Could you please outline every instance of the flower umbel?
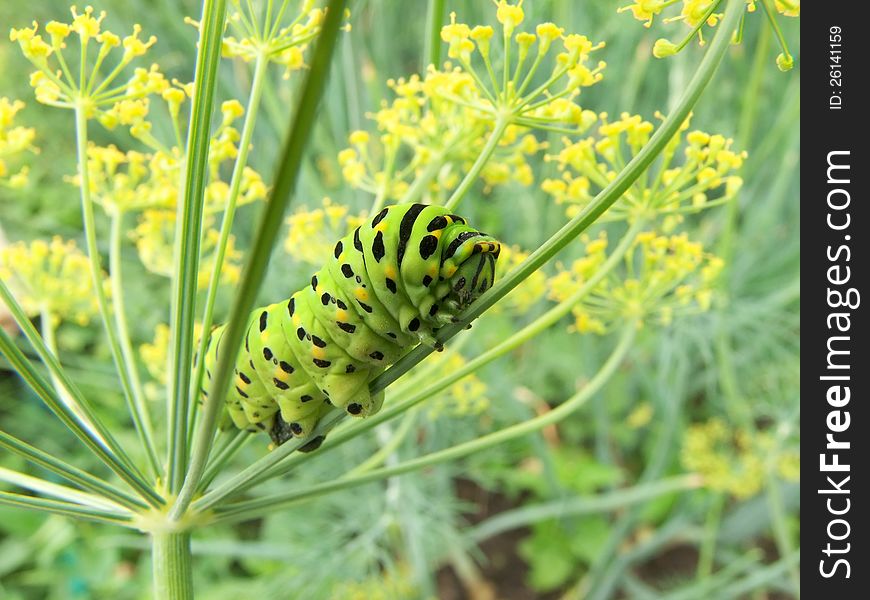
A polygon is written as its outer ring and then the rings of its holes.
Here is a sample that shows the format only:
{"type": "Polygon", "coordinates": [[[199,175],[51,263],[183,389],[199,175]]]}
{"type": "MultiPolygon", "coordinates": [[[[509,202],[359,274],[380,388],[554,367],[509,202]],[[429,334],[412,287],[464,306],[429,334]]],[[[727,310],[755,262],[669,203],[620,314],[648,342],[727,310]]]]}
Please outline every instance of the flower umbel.
{"type": "MultiPolygon", "coordinates": [[[[582,333],[588,332],[604,334],[628,322],[635,321],[640,325],[652,323],[669,324],[676,316],[706,311],[710,308],[715,282],[724,265],[722,260],[705,252],[700,243],[689,241],[687,234],[659,235],[654,232],[646,232],[638,235],[622,261],[623,269],[614,269],[574,306],[572,311],[575,319],[573,329],[582,333]]],[[[600,269],[607,257],[608,236],[602,232],[596,239],[586,239],[585,256],[573,262],[569,268],[564,267],[551,279],[549,297],[558,302],[566,300],[600,269]]]]}
{"type": "Polygon", "coordinates": [[[117,83],[123,71],[136,59],[144,55],[156,41],[156,37],[140,38],[141,26],[134,25],[132,33],[123,38],[109,31],[102,30],[102,22],[107,13],[102,12],[95,16],[94,9],[89,6],[80,14],[74,5],[71,9],[72,19],[70,23],[51,21],[44,28],[50,39],[46,42],[38,32],[38,23],[34,22],[31,27],[10,30],[10,39],[18,43],[23,54],[38,69],[31,74],[30,83],[39,102],[57,107],[82,109],[88,117],[95,117],[106,107],[163,91],[169,84],[154,66],[150,69],[137,68],[130,79],[122,83],[117,83]],[[69,39],[77,40],[78,52],[69,52],[69,39]],[[109,59],[115,59],[114,67],[103,72],[102,68],[109,59]]]}
{"type": "Polygon", "coordinates": [[[53,321],[70,320],[82,325],[86,325],[97,312],[98,308],[92,285],[89,261],[72,240],[65,241],[55,236],[51,241],[37,240],[29,243],[21,242],[0,249],[0,276],[6,283],[28,316],[49,315],[53,321]]]}
{"type": "Polygon", "coordinates": [[[745,499],[758,493],[768,478],[769,469],[787,481],[800,481],[800,456],[797,450],[780,448],[776,438],[768,432],[752,431],[742,427],[730,428],[722,419],[714,418],[702,423],[692,425],[684,435],[681,453],[681,461],[686,469],[702,475],[706,486],[714,490],[727,493],[738,499],[745,499]]]}
{"type": "Polygon", "coordinates": [[[585,35],[565,34],[563,29],[552,23],[538,24],[534,33],[524,31],[516,32],[525,19],[521,3],[511,4],[505,0],[497,0],[497,17],[502,27],[502,68],[497,72],[497,63],[493,63],[491,39],[495,36],[495,30],[489,26],[472,27],[456,21],[456,13],[451,13],[451,23],[442,28],[441,39],[449,45],[448,56],[459,63],[460,69],[453,71],[446,64],[445,73],[464,74],[471,79],[458,90],[449,85],[433,89],[444,98],[475,109],[494,118],[506,118],[511,124],[545,128],[561,125],[583,131],[584,113],[574,101],[582,89],[595,84],[603,78],[604,61],[600,61],[594,66],[589,65],[590,53],[603,47],[603,43],[593,44],[585,35]],[[562,52],[557,53],[543,83],[537,83],[537,78],[556,42],[561,42],[562,52]],[[483,74],[474,65],[475,49],[483,65],[483,74]]]}
{"type": "MultiPolygon", "coordinates": [[[[638,179],[606,215],[607,220],[665,217],[665,230],[670,231],[685,215],[731,201],[740,189],[743,180],[736,174],[742,166],[747,153],[732,150],[733,140],[717,134],[711,134],[697,130],[688,131],[689,124],[687,120],[664,150],[660,161],[647,176],[638,179]]],[[[603,112],[597,134],[574,142],[565,137],[561,151],[546,158],[555,161],[562,176],[543,181],[541,187],[559,203],[567,205],[567,213],[571,218],[584,208],[646,144],[654,130],[653,124],[636,115],[622,114],[618,120],[610,121],[603,112]]]]}
{"type": "Polygon", "coordinates": [[[306,208],[298,210],[286,220],[289,226],[288,235],[285,241],[285,250],[297,260],[317,266],[329,255],[337,240],[353,230],[365,221],[366,214],[350,215],[348,207],[332,203],[329,198],[323,198],[321,208],[310,209],[306,208]]]}
{"type": "Polygon", "coordinates": [[[232,0],[233,10],[227,19],[228,27],[233,35],[228,35],[223,38],[223,56],[239,58],[246,62],[256,61],[258,57],[283,66],[285,70],[285,79],[293,72],[305,68],[305,54],[311,42],[319,33],[326,9],[315,8],[316,1],[312,0],[303,0],[297,14],[286,24],[282,23],[288,3],[282,2],[279,9],[275,9],[273,0],[266,0],[265,16],[261,16],[252,3],[248,2],[243,6],[239,0],[232,0]]]}

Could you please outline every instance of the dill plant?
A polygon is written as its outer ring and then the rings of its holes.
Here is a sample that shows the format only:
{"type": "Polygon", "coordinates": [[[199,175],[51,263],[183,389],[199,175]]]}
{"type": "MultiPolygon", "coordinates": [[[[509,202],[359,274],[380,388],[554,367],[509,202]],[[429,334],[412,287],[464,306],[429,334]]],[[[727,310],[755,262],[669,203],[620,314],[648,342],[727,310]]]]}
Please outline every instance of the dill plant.
{"type": "MultiPolygon", "coordinates": [[[[219,434],[216,426],[231,373],[234,352],[223,351],[205,402],[198,408],[205,335],[214,323],[218,296],[234,291],[223,347],[237,348],[294,190],[334,49],[350,18],[343,1],[293,3],[270,0],[258,4],[204,0],[193,81],[169,80],[145,58],[157,40],[135,25],[125,38],[103,29],[104,13],[73,8],[71,21],[13,29],[10,37],[35,68],[30,80],[37,102],[68,111],[75,128],[78,171],[69,181],[80,190],[86,251],[61,240],[16,244],[0,252],[0,294],[42,367],[8,334],[0,332],[0,351],[42,401],[108,469],[98,477],[40,449],[39,442],[0,432],[1,447],[65,480],[64,486],[10,468],[0,470],[0,479],[16,490],[0,492],[1,504],[111,524],[147,535],[151,547],[154,598],[192,598],[191,536],[208,526],[256,518],[309,500],[454,460],[559,423],[593,398],[624,363],[640,330],[710,309],[723,261],[679,229],[685,217],[735,200],[746,155],[721,135],[690,130],[691,112],[741,27],[748,5],[742,0],[696,3],[680,16],[695,37],[705,24],[718,28],[681,97],[668,115],[657,114],[658,125],[627,112],[615,119],[580,103],[584,90],[606,79],[605,45],[551,23],[528,24],[522,3],[495,2],[496,26],[464,24],[454,13],[442,28],[443,2],[431,2],[428,55],[433,61],[423,73],[388,81],[392,96],[371,117],[371,127],[354,131],[336,158],[346,184],[371,198],[371,207],[358,214],[326,199],[320,208],[301,208],[291,215],[284,249],[298,263],[316,264],[335,240],[386,204],[422,201],[457,208],[481,180],[487,190],[504,184],[535,185],[530,158],[544,156],[557,172],[539,184],[544,193],[565,208],[565,224],[533,252],[515,246],[505,251],[506,275],[437,339],[447,341],[488,310],[515,316],[547,298],[548,310],[478,355],[466,358],[463,338],[452,341],[445,355],[422,362],[432,350],[418,346],[372,383],[372,393],[388,388],[391,396],[381,412],[363,421],[347,422],[339,410],[320,421],[314,435],[332,430],[322,448],[312,455],[296,452],[301,442],[289,441],[236,472],[230,462],[250,438],[243,432],[219,434]],[[548,412],[408,460],[396,461],[392,451],[410,435],[414,417],[428,401],[430,411],[476,412],[488,404],[481,369],[570,316],[576,333],[616,336],[611,353],[576,393],[548,412]],[[109,427],[60,362],[54,331],[60,320],[101,321],[139,444],[135,448],[109,427]],[[171,317],[137,353],[129,329],[120,255],[128,233],[146,270],[171,281],[171,317]],[[274,177],[270,180],[248,165],[266,81],[278,69],[286,77],[304,75],[274,177]],[[401,417],[376,453],[336,478],[269,492],[257,488],[401,417]],[[246,97],[217,103],[216,73],[221,56],[249,65],[252,75],[246,97]],[[238,207],[262,202],[256,235],[246,253],[238,248],[232,231],[238,207]],[[93,127],[124,128],[137,145],[125,150],[92,142],[93,127]],[[547,277],[541,267],[577,238],[584,244],[583,256],[547,277]],[[104,265],[96,220],[109,222],[108,261],[104,265]],[[585,230],[602,221],[616,222],[617,228],[592,238],[585,230]],[[432,400],[450,388],[456,403],[439,405],[432,400]],[[164,139],[153,122],[168,118],[170,135],[164,139]],[[159,395],[165,399],[161,418],[154,418],[159,395]],[[446,44],[447,60],[439,65],[440,43],[446,44]],[[153,381],[143,382],[143,365],[153,381]]],[[[713,422],[692,432],[684,464],[692,474],[657,486],[641,485],[600,501],[614,507],[634,496],[650,498],[703,485],[741,495],[721,473],[720,457],[710,448],[728,436],[713,422]]],[[[35,130],[15,124],[24,104],[4,98],[0,100],[0,184],[12,190],[25,186],[35,130]]],[[[646,24],[674,2],[638,2],[627,8],[646,24]]],[[[775,31],[774,10],[791,17],[793,3],[762,1],[775,31]]],[[[656,43],[656,56],[675,54],[685,43],[656,43]]],[[[777,469],[792,476],[794,457],[778,454],[777,469]]],[[[771,447],[765,436],[754,436],[747,446],[771,447]]],[[[784,47],[780,69],[794,60],[784,47]]]]}

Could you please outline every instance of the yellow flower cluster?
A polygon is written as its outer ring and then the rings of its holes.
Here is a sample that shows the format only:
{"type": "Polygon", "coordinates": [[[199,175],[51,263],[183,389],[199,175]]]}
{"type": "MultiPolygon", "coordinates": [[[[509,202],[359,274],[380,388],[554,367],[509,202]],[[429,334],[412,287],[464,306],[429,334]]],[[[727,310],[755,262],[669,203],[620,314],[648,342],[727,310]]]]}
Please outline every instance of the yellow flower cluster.
{"type": "MultiPolygon", "coordinates": [[[[732,150],[733,140],[720,135],[695,130],[687,133],[689,125],[688,119],[664,149],[661,159],[646,176],[638,179],[604,217],[609,220],[651,218],[658,214],[666,217],[666,230],[670,230],[685,214],[697,212],[732,200],[742,186],[742,179],[735,174],[742,166],[747,154],[732,150]],[[678,150],[683,146],[682,164],[675,164],[678,150]]],[[[597,135],[574,141],[564,138],[562,150],[546,159],[556,161],[561,177],[544,180],[540,187],[558,203],[566,204],[568,217],[576,216],[598,192],[607,186],[648,141],[654,129],[653,124],[636,115],[622,114],[618,120],[610,121],[603,112],[597,135]]]]}
{"type": "Polygon", "coordinates": [[[0,97],[0,186],[16,189],[26,186],[28,175],[28,168],[23,166],[15,172],[11,171],[8,161],[27,151],[36,152],[33,142],[35,136],[35,129],[14,124],[16,115],[25,105],[19,100],[11,101],[5,97],[0,97]]]}
{"type": "MultiPolygon", "coordinates": [[[[147,133],[155,148],[152,152],[122,151],[113,145],[105,146],[90,145],[88,149],[88,169],[91,192],[95,201],[99,203],[111,214],[147,209],[175,209],[178,198],[182,164],[183,148],[177,145],[168,147],[147,133]]],[[[243,112],[239,103],[234,100],[223,103],[224,118],[210,142],[209,165],[209,179],[205,194],[205,210],[207,214],[224,211],[229,200],[230,186],[221,176],[223,166],[237,157],[239,132],[231,125],[243,112]]],[[[249,166],[242,171],[237,205],[243,205],[265,198],[267,188],[260,175],[249,166]]],[[[150,131],[150,123],[143,119],[141,131],[150,131]]],[[[71,178],[75,184],[79,184],[79,176],[71,178]]]]}
{"type": "MultiPolygon", "coordinates": [[[[703,26],[716,27],[722,15],[716,12],[723,0],[682,0],[682,7],[675,16],[663,19],[665,23],[681,21],[692,30],[681,42],[676,44],[665,38],[658,39],[654,45],[653,54],[658,58],[669,57],[681,51],[694,37],[698,38],[700,45],[704,45],[703,26]]],[[[643,21],[644,27],[651,28],[654,18],[673,5],[677,4],[680,0],[636,0],[631,4],[619,8],[618,12],[630,11],[636,20],[643,21]]],[[[776,59],[778,67],[785,72],[793,67],[793,58],[785,45],[772,13],[769,17],[770,24],[776,32],[783,51],[776,59]]],[[[800,0],[773,0],[773,10],[786,17],[800,17],[800,0]]],[[[746,0],[746,12],[756,12],[758,0],[746,0]]]]}
{"type": "Polygon", "coordinates": [[[548,127],[560,122],[579,127],[582,111],[574,101],[584,87],[593,85],[602,79],[605,64],[602,60],[594,66],[589,65],[590,53],[603,47],[604,43],[594,44],[585,36],[577,34],[565,34],[563,29],[552,23],[543,23],[536,26],[534,33],[518,30],[526,18],[520,2],[514,5],[504,0],[497,0],[496,17],[502,28],[502,56],[500,73],[492,58],[492,40],[496,31],[490,26],[471,26],[456,21],[456,14],[451,12],[451,23],[441,29],[441,39],[448,44],[448,56],[459,63],[461,69],[470,79],[470,84],[455,92],[443,92],[444,97],[495,117],[508,117],[513,123],[531,127],[548,127]],[[533,84],[550,51],[561,44],[562,52],[557,52],[544,83],[533,84]],[[475,50],[483,64],[483,72],[474,66],[473,59],[475,50]]]}
{"type": "Polygon", "coordinates": [[[288,235],[285,241],[285,249],[291,256],[300,261],[314,265],[321,265],[326,257],[330,256],[337,240],[343,237],[365,222],[366,214],[350,215],[348,207],[335,204],[328,198],[323,198],[321,207],[312,209],[302,207],[287,219],[289,227],[288,235]]]}
{"type": "Polygon", "coordinates": [[[285,68],[285,79],[291,72],[305,68],[305,53],[310,43],[319,33],[326,9],[314,8],[315,0],[304,0],[298,12],[289,24],[282,26],[281,22],[288,2],[282,2],[280,9],[274,9],[272,0],[266,0],[266,22],[260,23],[261,17],[254,8],[254,3],[248,2],[244,7],[236,0],[232,4],[234,9],[228,19],[228,26],[234,35],[228,35],[223,38],[222,52],[225,57],[235,57],[249,63],[259,58],[281,65],[285,68]]]}
{"type": "MultiPolygon", "coordinates": [[[[183,166],[184,144],[181,138],[179,115],[183,103],[190,100],[193,86],[174,84],[162,94],[177,133],[175,143],[165,143],[152,134],[148,99],[126,100],[104,112],[101,121],[110,127],[120,124],[130,127],[131,134],[149,147],[150,151],[122,151],[113,145],[103,146],[90,145],[87,152],[90,192],[93,199],[111,215],[117,216],[130,212],[139,213],[137,225],[131,234],[143,263],[149,271],[167,277],[172,275],[176,212],[183,166]]],[[[244,108],[236,99],[221,103],[222,118],[211,139],[208,160],[208,181],[205,189],[203,255],[200,265],[200,288],[207,286],[215,259],[219,232],[215,227],[215,215],[225,210],[230,200],[231,186],[224,179],[227,165],[236,160],[240,135],[234,124],[244,113],[244,108]]],[[[267,188],[260,175],[249,166],[242,170],[236,202],[237,207],[263,199],[267,196],[267,188]]],[[[234,239],[230,235],[221,282],[228,284],[237,282],[240,275],[240,252],[234,249],[234,239]]],[[[76,185],[80,185],[80,176],[70,178],[76,185]]]]}
{"type": "MultiPolygon", "coordinates": [[[[145,267],[152,273],[171,278],[174,273],[174,242],[176,231],[176,212],[172,210],[148,209],[141,213],[137,226],[129,233],[138,251],[139,257],[145,267]]],[[[200,290],[206,289],[209,285],[217,256],[219,237],[219,231],[214,228],[213,218],[206,216],[204,223],[204,236],[202,241],[201,258],[199,265],[198,286],[200,290]]],[[[221,283],[231,285],[240,281],[242,252],[235,248],[233,235],[228,240],[221,272],[221,283]]]]}
{"type": "Polygon", "coordinates": [[[150,69],[137,68],[130,79],[118,85],[117,80],[134,59],[143,56],[156,41],[154,35],[146,39],[140,39],[141,27],[135,24],[132,33],[123,38],[109,31],[102,30],[102,22],[106,15],[105,11],[96,16],[89,5],[82,14],[73,6],[71,23],[52,21],[46,24],[44,29],[49,38],[47,42],[38,31],[38,23],[34,22],[31,27],[10,30],[10,40],[18,43],[24,56],[37,68],[29,77],[38,102],[57,107],[82,109],[89,118],[98,115],[102,108],[163,91],[169,84],[154,66],[150,69]],[[106,75],[100,71],[110,56],[118,58],[106,75]],[[71,36],[77,40],[79,48],[72,52],[64,53],[71,36]]]}
{"type": "Polygon", "coordinates": [[[19,242],[0,249],[0,275],[24,310],[29,316],[49,315],[52,320],[69,320],[85,326],[97,312],[98,307],[94,291],[88,258],[78,249],[74,241],[54,237],[51,241],[37,240],[30,243],[19,242]]]}
{"type": "Polygon", "coordinates": [[[754,495],[760,491],[767,477],[774,473],[787,481],[800,481],[800,458],[798,449],[779,449],[773,436],[765,432],[752,432],[743,428],[730,428],[722,419],[714,418],[702,423],[690,426],[685,433],[681,450],[681,462],[686,469],[701,475],[707,487],[720,492],[725,492],[740,500],[754,495]]]}
{"type": "MultiPolygon", "coordinates": [[[[481,153],[494,123],[491,117],[473,108],[444,99],[444,93],[461,94],[464,87],[473,85],[469,76],[458,69],[438,71],[430,67],[424,80],[415,74],[407,79],[391,80],[387,82],[396,97],[371,116],[380,135],[375,137],[362,130],[351,133],[348,147],[339,153],[338,159],[345,181],[352,186],[373,193],[381,203],[386,200],[406,202],[423,198],[438,203],[439,195],[455,187],[459,177],[481,153]]],[[[480,174],[487,188],[512,182],[527,186],[533,184],[533,172],[528,160],[547,146],[530,133],[524,133],[525,127],[513,125],[506,128],[492,156],[480,174]]]]}
{"type": "Polygon", "coordinates": [[[351,600],[417,600],[424,597],[415,583],[414,577],[411,567],[405,562],[393,563],[391,568],[380,571],[376,574],[359,581],[348,581],[335,584],[329,597],[334,599],[351,600]]]}
{"type": "MultiPolygon", "coordinates": [[[[723,260],[705,253],[700,243],[690,241],[686,234],[672,235],[659,235],[653,232],[646,232],[638,235],[622,261],[623,269],[613,269],[571,309],[575,320],[573,329],[582,333],[589,332],[603,334],[626,322],[670,324],[674,317],[708,310],[711,304],[715,282],[724,265],[723,260]]],[[[596,273],[607,258],[607,235],[602,232],[596,239],[585,239],[585,255],[571,264],[569,268],[560,267],[559,272],[549,281],[549,297],[558,302],[567,300],[596,273]]]]}

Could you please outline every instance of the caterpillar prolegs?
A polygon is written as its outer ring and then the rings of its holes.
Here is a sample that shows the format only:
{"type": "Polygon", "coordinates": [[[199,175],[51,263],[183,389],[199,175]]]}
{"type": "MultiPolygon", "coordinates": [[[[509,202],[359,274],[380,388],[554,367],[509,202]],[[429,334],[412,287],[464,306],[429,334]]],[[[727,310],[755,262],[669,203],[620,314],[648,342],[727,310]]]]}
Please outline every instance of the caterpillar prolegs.
{"type": "MultiPolygon", "coordinates": [[[[227,397],[225,425],[233,424],[240,429],[267,431],[277,445],[293,437],[307,438],[321,417],[336,406],[359,418],[378,412],[383,401],[383,393],[371,397],[367,384],[419,342],[438,347],[434,337],[439,327],[456,320],[456,315],[492,286],[500,247],[498,240],[469,226],[465,220],[441,207],[416,204],[389,206],[335,245],[333,255],[307,286],[286,301],[253,310],[235,366],[235,377],[227,397]]],[[[213,329],[204,363],[209,380],[215,367],[225,326],[213,329]]],[[[320,438],[306,444],[307,449],[317,448],[320,438]]]]}

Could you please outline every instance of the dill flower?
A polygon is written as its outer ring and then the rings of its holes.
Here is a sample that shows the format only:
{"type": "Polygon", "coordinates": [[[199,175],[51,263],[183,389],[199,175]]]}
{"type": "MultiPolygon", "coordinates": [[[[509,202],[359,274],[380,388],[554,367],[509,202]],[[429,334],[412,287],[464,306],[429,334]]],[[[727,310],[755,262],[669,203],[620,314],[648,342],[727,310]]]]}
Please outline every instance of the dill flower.
{"type": "MultiPolygon", "coordinates": [[[[607,220],[666,217],[671,226],[679,222],[683,215],[696,212],[731,201],[742,187],[742,179],[736,174],[741,168],[748,154],[732,150],[733,140],[717,134],[689,130],[688,119],[667,145],[660,160],[651,167],[649,174],[637,180],[603,217],[607,220]]],[[[565,204],[567,216],[573,217],[587,205],[645,145],[654,131],[653,124],[636,115],[622,114],[619,119],[610,121],[606,113],[601,113],[598,134],[576,141],[565,138],[559,152],[545,158],[556,163],[561,177],[545,179],[540,187],[559,204],[565,204]]]]}
{"type": "Polygon", "coordinates": [[[165,89],[168,83],[154,65],[149,69],[137,68],[128,80],[119,84],[118,80],[127,67],[146,54],[156,41],[156,37],[141,38],[141,26],[134,24],[132,33],[123,38],[101,28],[106,12],[95,13],[90,5],[80,14],[75,6],[71,8],[72,20],[68,23],[51,21],[43,28],[49,38],[47,42],[39,32],[39,24],[34,21],[31,27],[11,29],[10,40],[18,43],[23,55],[36,67],[30,79],[37,101],[55,107],[81,109],[88,118],[97,117],[108,107],[145,97],[165,89]],[[78,48],[67,53],[72,38],[77,41],[78,48]],[[103,67],[114,60],[114,66],[103,71],[103,67]]]}
{"type": "Polygon", "coordinates": [[[791,448],[779,448],[776,439],[767,431],[752,431],[742,427],[730,427],[720,418],[713,418],[705,422],[691,425],[684,434],[680,456],[684,468],[700,474],[708,488],[729,494],[738,499],[744,499],[759,493],[771,471],[788,481],[800,481],[800,461],[799,452],[791,448]]]}
{"type": "Polygon", "coordinates": [[[252,3],[243,4],[237,0],[231,3],[231,11],[227,20],[228,28],[231,34],[224,37],[222,43],[222,52],[225,57],[238,58],[246,62],[253,62],[259,58],[283,66],[285,70],[284,77],[289,77],[291,73],[305,67],[305,56],[310,44],[320,32],[326,9],[315,7],[315,0],[304,0],[298,11],[288,24],[282,24],[285,12],[283,5],[281,11],[269,12],[270,21],[263,23],[261,15],[256,12],[252,3]]]}
{"type": "MultiPolygon", "coordinates": [[[[682,21],[691,31],[679,42],[675,43],[663,37],[656,41],[653,48],[653,55],[658,58],[670,57],[684,49],[692,39],[697,38],[700,46],[705,44],[704,27],[715,28],[723,15],[717,11],[723,0],[682,0],[682,4],[678,12],[670,17],[662,19],[665,24],[682,21]]],[[[800,0],[762,0],[763,11],[767,13],[767,22],[774,32],[782,51],[777,57],[776,64],[781,71],[788,71],[794,66],[794,59],[789,51],[784,37],[776,20],[775,13],[785,17],[800,17],[800,0]]],[[[616,11],[620,13],[628,11],[647,28],[652,26],[654,18],[679,2],[679,0],[636,0],[630,4],[621,7],[616,11]]],[[[759,0],[746,0],[746,13],[754,13],[758,9],[759,0]]],[[[740,43],[742,34],[742,24],[740,30],[734,35],[734,43],[740,43]]]]}
{"type": "MultiPolygon", "coordinates": [[[[613,269],[572,308],[574,322],[572,329],[578,332],[604,334],[623,323],[634,321],[640,326],[651,324],[668,325],[676,317],[703,312],[710,308],[715,282],[724,265],[722,260],[705,252],[701,244],[690,240],[686,234],[660,235],[653,232],[646,232],[638,235],[622,261],[622,269],[613,269]]],[[[561,266],[549,283],[549,298],[558,302],[566,301],[590,278],[597,272],[607,257],[608,239],[603,231],[596,239],[585,238],[585,255],[567,267],[561,266]]]]}
{"type": "Polygon", "coordinates": [[[77,247],[74,241],[54,237],[50,242],[36,240],[29,243],[19,242],[0,249],[0,275],[24,310],[30,316],[49,315],[53,321],[68,320],[83,325],[87,324],[97,312],[98,306],[94,292],[88,259],[77,247]]]}
{"type": "MultiPolygon", "coordinates": [[[[174,242],[176,231],[176,212],[172,210],[150,209],[143,211],[135,228],[129,234],[136,246],[140,259],[147,270],[155,274],[171,278],[174,272],[174,242]]],[[[207,217],[204,223],[204,233],[201,259],[199,264],[198,283],[199,289],[205,289],[209,284],[217,255],[217,246],[219,239],[219,231],[213,228],[213,219],[207,217]]],[[[240,280],[242,252],[236,249],[234,244],[235,238],[231,235],[228,240],[225,256],[221,272],[221,283],[228,285],[236,284],[240,280]]]]}
{"type": "Polygon", "coordinates": [[[28,167],[23,166],[13,173],[8,161],[17,159],[26,152],[34,152],[38,151],[33,144],[35,133],[34,129],[15,124],[16,115],[24,107],[24,103],[18,100],[12,101],[5,97],[0,97],[0,186],[15,189],[23,187],[27,183],[28,167]]]}
{"type": "Polygon", "coordinates": [[[583,119],[566,120],[547,113],[547,106],[558,101],[574,104],[578,111],[559,111],[561,116],[572,116],[583,112],[575,102],[582,89],[601,81],[605,62],[589,65],[591,53],[603,47],[603,43],[594,44],[585,35],[565,34],[563,29],[552,23],[543,23],[536,26],[534,32],[518,31],[525,20],[522,2],[513,5],[506,0],[497,0],[496,17],[501,26],[502,61],[500,70],[494,59],[492,39],[497,38],[494,29],[488,26],[472,26],[456,21],[456,13],[450,13],[451,23],[442,28],[441,39],[448,44],[448,56],[460,65],[454,75],[466,75],[468,84],[457,90],[444,86],[435,90],[448,100],[473,108],[494,120],[501,119],[511,124],[547,129],[561,125],[582,132],[583,119]],[[475,51],[482,65],[482,70],[476,67],[475,51]],[[561,43],[562,52],[550,52],[561,43]],[[542,71],[548,62],[553,62],[548,71],[542,71]],[[538,75],[546,79],[543,83],[537,83],[538,75]]]}
{"type": "Polygon", "coordinates": [[[325,257],[329,256],[335,244],[335,240],[342,238],[365,221],[366,213],[351,215],[348,207],[332,203],[329,198],[324,198],[319,209],[300,208],[286,220],[290,228],[284,245],[286,252],[299,261],[315,265],[321,264],[325,257]]]}

